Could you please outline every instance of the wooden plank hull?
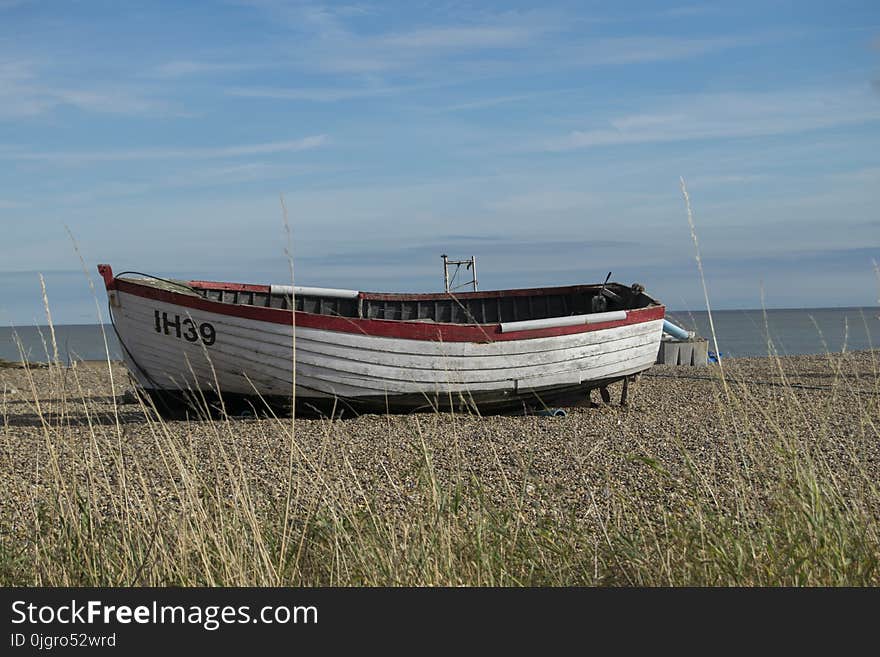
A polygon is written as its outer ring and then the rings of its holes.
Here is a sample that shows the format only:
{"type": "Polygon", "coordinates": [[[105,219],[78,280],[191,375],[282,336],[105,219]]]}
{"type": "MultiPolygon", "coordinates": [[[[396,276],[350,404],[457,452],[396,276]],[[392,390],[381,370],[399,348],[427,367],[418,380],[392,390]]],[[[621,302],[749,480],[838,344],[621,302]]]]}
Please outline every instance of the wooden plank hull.
{"type": "Polygon", "coordinates": [[[296,403],[323,406],[338,402],[365,408],[388,409],[474,405],[484,408],[514,408],[524,403],[539,405],[645,370],[655,362],[662,332],[662,318],[568,334],[497,341],[451,341],[399,338],[286,324],[208,310],[114,289],[111,298],[113,318],[128,367],[143,388],[156,391],[210,391],[227,395],[290,399],[295,389],[296,403]]]}

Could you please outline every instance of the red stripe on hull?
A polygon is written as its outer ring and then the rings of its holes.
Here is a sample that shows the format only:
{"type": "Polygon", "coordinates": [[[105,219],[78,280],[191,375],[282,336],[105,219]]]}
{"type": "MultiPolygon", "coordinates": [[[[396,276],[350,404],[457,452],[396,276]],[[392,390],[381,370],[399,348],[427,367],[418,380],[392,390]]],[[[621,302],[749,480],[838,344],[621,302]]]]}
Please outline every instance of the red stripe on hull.
{"type": "MultiPolygon", "coordinates": [[[[501,333],[500,324],[471,325],[426,323],[389,320],[348,318],[314,314],[297,311],[295,319],[296,326],[331,331],[394,338],[428,341],[457,342],[483,342],[508,341],[560,336],[612,328],[662,319],[665,314],[665,306],[660,305],[627,311],[627,319],[594,324],[548,328],[507,333],[501,333]]],[[[122,279],[114,279],[114,289],[142,297],[176,305],[229,316],[284,325],[292,325],[291,311],[281,309],[223,303],[143,285],[122,279]]]]}

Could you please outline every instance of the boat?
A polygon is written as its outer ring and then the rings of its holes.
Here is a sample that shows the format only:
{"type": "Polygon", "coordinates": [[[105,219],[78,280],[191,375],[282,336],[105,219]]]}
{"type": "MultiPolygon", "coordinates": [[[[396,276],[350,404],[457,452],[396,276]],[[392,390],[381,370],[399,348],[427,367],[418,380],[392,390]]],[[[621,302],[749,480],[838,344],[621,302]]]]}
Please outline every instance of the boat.
{"type": "Polygon", "coordinates": [[[115,276],[110,264],[97,267],[107,290],[110,314],[128,368],[139,389],[165,405],[171,399],[210,399],[295,407],[296,411],[338,409],[367,412],[463,409],[504,412],[546,408],[561,401],[584,398],[594,387],[606,392],[608,384],[627,380],[656,363],[666,308],[637,285],[614,283],[484,291],[405,294],[285,285],[249,284],[195,280],[179,281],[129,271],[115,276]]]}

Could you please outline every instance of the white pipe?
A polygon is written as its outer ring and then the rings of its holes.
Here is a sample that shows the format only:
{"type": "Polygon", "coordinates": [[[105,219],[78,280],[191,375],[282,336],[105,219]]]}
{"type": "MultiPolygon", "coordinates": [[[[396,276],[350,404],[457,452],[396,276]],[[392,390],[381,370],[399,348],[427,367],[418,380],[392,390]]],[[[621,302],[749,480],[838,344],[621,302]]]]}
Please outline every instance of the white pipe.
{"type": "Polygon", "coordinates": [[[500,323],[502,333],[569,326],[625,320],[627,316],[626,310],[599,313],[521,321],[500,323]]]}
{"type": "Polygon", "coordinates": [[[332,297],[337,298],[354,299],[358,297],[360,293],[356,290],[299,286],[283,285],[270,285],[271,294],[278,294],[304,296],[332,297]]]}

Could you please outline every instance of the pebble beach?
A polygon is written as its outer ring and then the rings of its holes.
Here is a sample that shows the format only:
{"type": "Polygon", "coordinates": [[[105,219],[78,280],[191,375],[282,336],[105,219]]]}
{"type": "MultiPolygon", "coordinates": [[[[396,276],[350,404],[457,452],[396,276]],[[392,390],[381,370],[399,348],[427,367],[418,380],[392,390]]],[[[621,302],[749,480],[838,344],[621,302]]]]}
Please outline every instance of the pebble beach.
{"type": "Polygon", "coordinates": [[[439,482],[477,481],[489,500],[521,495],[528,515],[590,519],[614,494],[643,495],[665,504],[668,487],[657,486],[656,471],[671,479],[693,467],[723,496],[725,479],[742,467],[743,443],[780,431],[816,444],[845,487],[853,468],[861,468],[876,480],[880,475],[880,441],[877,436],[878,398],[878,352],[857,352],[848,354],[726,360],[723,368],[654,366],[630,386],[628,405],[619,406],[620,383],[612,387],[611,405],[567,407],[567,417],[441,414],[371,415],[341,419],[233,418],[226,420],[158,420],[136,400],[122,363],[80,363],[72,368],[0,369],[0,457],[3,461],[0,500],[4,522],[22,528],[32,511],[21,504],[48,490],[53,452],[64,475],[85,481],[90,468],[112,469],[117,455],[107,445],[119,445],[127,471],[144,482],[139,488],[160,509],[174,510],[176,473],[162,456],[161,441],[172,440],[188,455],[187,467],[208,471],[232,454],[257,500],[276,501],[285,494],[288,469],[301,502],[331,490],[385,514],[408,513],[416,481],[428,466],[439,482]]]}

